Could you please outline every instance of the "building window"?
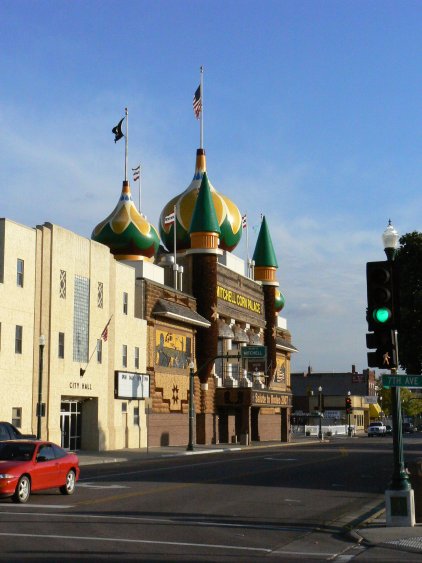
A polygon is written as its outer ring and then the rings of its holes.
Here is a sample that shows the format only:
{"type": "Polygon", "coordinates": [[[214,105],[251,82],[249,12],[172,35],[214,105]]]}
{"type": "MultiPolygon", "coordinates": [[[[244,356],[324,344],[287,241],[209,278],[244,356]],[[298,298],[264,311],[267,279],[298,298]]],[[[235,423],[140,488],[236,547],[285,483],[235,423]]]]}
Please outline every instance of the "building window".
{"type": "Polygon", "coordinates": [[[60,270],[60,285],[59,294],[60,298],[65,299],[66,297],[66,271],[62,270],[60,270]]]}
{"type": "Polygon", "coordinates": [[[23,327],[18,325],[16,325],[15,332],[15,353],[18,354],[22,354],[22,345],[23,331],[23,327]]]}
{"type": "Polygon", "coordinates": [[[102,282],[98,282],[97,293],[97,304],[98,308],[103,308],[103,284],[102,282]]]}
{"type": "Polygon", "coordinates": [[[89,316],[89,279],[81,276],[75,276],[74,305],[73,334],[73,360],[76,362],[88,362],[89,316]]]}
{"type": "Polygon", "coordinates": [[[20,428],[21,428],[22,422],[22,408],[20,407],[13,407],[12,410],[12,423],[15,427],[20,428]]]}
{"type": "Polygon", "coordinates": [[[140,420],[139,419],[139,407],[134,407],[133,416],[133,424],[135,425],[139,425],[140,420]]]}
{"type": "Polygon", "coordinates": [[[24,261],[21,259],[17,259],[17,286],[23,288],[24,284],[24,261]]]}
{"type": "Polygon", "coordinates": [[[101,364],[102,362],[102,339],[98,339],[97,342],[97,363],[101,364]]]}
{"type": "Polygon", "coordinates": [[[128,313],[128,293],[124,292],[123,295],[123,314],[127,315],[128,313]]]}
{"type": "Polygon", "coordinates": [[[134,363],[135,369],[139,369],[139,347],[135,347],[134,352],[134,363]]]}
{"type": "Polygon", "coordinates": [[[122,348],[122,363],[123,367],[127,368],[127,345],[123,345],[122,348]]]}
{"type": "Polygon", "coordinates": [[[64,358],[65,339],[65,335],[63,332],[59,332],[58,339],[58,357],[60,358],[64,358]]]}
{"type": "Polygon", "coordinates": [[[122,414],[126,414],[127,412],[127,403],[125,402],[123,402],[121,406],[122,406],[122,414]]]}

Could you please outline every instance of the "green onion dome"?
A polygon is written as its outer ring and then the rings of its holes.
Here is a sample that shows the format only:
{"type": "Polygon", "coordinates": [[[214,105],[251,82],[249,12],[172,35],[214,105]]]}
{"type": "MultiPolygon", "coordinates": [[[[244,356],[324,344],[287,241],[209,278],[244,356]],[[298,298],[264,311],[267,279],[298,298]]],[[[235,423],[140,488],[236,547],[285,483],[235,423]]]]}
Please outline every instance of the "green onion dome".
{"type": "Polygon", "coordinates": [[[153,260],[159,248],[159,236],[157,231],[137,209],[132,199],[129,182],[124,181],[120,198],[118,203],[112,213],[94,228],[91,236],[92,240],[99,242],[109,247],[116,259],[121,260],[143,260],[141,259],[153,260]]]}
{"type": "MultiPolygon", "coordinates": [[[[159,228],[161,239],[169,251],[174,251],[174,225],[176,224],[176,251],[189,249],[191,245],[189,231],[193,214],[203,175],[206,171],[206,159],[204,149],[197,149],[195,174],[191,183],[186,190],[167,203],[160,215],[159,228]],[[166,225],[166,217],[170,217],[176,206],[176,222],[168,220],[166,225]]],[[[240,241],[242,233],[242,224],[241,213],[235,204],[225,196],[217,192],[210,182],[208,181],[220,231],[220,242],[219,247],[224,250],[232,251],[240,241]]]]}
{"type": "Polygon", "coordinates": [[[277,313],[279,312],[284,308],[285,304],[285,298],[283,294],[277,289],[275,291],[275,310],[277,313]]]}

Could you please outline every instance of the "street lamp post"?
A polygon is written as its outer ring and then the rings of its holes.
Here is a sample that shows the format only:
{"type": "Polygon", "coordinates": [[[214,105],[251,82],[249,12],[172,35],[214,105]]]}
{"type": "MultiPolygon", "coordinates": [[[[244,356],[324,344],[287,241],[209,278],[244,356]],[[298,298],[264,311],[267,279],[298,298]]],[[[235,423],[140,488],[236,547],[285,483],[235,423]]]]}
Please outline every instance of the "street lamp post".
{"type": "MultiPolygon", "coordinates": [[[[405,470],[403,451],[402,428],[402,419],[401,406],[400,387],[391,387],[392,410],[393,442],[393,451],[394,463],[393,474],[391,484],[391,489],[406,491],[411,489],[409,478],[405,470]]],[[[388,261],[393,261],[397,253],[397,247],[399,236],[389,220],[389,224],[382,236],[385,253],[388,261]]],[[[398,366],[397,331],[394,331],[394,341],[398,366]]],[[[398,369],[392,368],[390,374],[395,375],[398,369]]]]}
{"type": "MultiPolygon", "coordinates": [[[[352,435],[352,430],[350,422],[350,417],[351,415],[350,410],[349,408],[347,415],[348,413],[348,436],[351,437],[352,435]]],[[[351,393],[350,389],[347,393],[347,395],[350,399],[351,393]]]]}
{"type": "Polygon", "coordinates": [[[42,400],[43,366],[43,356],[45,344],[45,336],[40,334],[39,341],[39,371],[38,392],[37,415],[37,439],[41,439],[41,433],[42,411],[42,400]]]}
{"type": "Polygon", "coordinates": [[[322,386],[318,386],[318,393],[319,393],[318,397],[319,423],[319,429],[318,436],[319,440],[323,440],[322,425],[322,386]]]}
{"type": "Polygon", "coordinates": [[[194,451],[194,418],[195,414],[194,393],[194,363],[192,360],[189,364],[189,368],[190,372],[189,377],[189,434],[189,440],[187,448],[187,451],[194,451]]]}

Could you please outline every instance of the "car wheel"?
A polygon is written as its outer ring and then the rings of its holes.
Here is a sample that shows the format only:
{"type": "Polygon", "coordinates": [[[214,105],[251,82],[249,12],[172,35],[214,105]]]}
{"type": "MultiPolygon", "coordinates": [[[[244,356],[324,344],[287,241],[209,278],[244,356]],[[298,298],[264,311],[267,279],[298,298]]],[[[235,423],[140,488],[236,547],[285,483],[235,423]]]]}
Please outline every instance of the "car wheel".
{"type": "Polygon", "coordinates": [[[22,504],[27,502],[30,496],[31,488],[31,483],[29,477],[26,475],[22,475],[19,480],[14,494],[12,500],[16,503],[22,503],[22,504]]]}
{"type": "Polygon", "coordinates": [[[61,487],[60,488],[60,492],[65,495],[71,495],[74,493],[75,489],[76,481],[75,473],[72,469],[67,473],[66,478],[66,484],[61,487]]]}

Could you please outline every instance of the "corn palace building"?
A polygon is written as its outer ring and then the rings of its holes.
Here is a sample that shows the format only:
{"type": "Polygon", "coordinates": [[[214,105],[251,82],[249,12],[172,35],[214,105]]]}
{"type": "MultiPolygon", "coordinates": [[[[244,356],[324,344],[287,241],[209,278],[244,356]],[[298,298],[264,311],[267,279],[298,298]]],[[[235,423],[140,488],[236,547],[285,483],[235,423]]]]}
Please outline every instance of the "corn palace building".
{"type": "Polygon", "coordinates": [[[248,265],[233,253],[242,236],[242,217],[236,205],[213,187],[207,175],[205,151],[198,148],[194,177],[190,185],[163,207],[157,230],[137,208],[132,198],[129,182],[125,180],[115,209],[93,229],[91,240],[48,222],[31,229],[7,219],[0,219],[0,372],[3,389],[0,418],[12,422],[24,432],[38,433],[66,448],[100,450],[186,444],[188,439],[189,384],[193,377],[196,443],[203,444],[275,440],[288,441],[291,409],[290,358],[295,351],[285,319],[279,315],[285,303],[277,279],[278,266],[266,217],[262,220],[252,260],[248,265]]]}

